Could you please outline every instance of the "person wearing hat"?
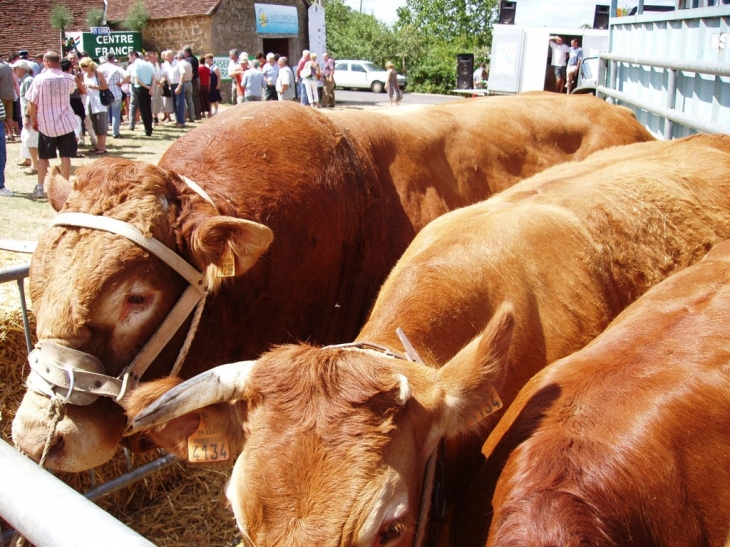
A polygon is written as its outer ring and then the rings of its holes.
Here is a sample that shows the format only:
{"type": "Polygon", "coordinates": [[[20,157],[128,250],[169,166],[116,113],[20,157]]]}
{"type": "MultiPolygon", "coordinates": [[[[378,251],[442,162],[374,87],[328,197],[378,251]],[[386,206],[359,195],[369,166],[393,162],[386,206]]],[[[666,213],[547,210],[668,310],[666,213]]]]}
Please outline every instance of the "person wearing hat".
{"type": "Polygon", "coordinates": [[[30,58],[28,50],[24,49],[18,50],[19,58],[27,63],[31,70],[30,75],[33,77],[37,76],[41,70],[41,66],[37,62],[30,58]]]}
{"type": "Polygon", "coordinates": [[[25,167],[31,167],[30,174],[37,174],[38,164],[38,132],[31,127],[30,118],[28,108],[28,101],[25,96],[33,80],[32,73],[32,69],[28,62],[21,59],[11,65],[19,82],[20,110],[23,120],[21,134],[20,158],[22,162],[17,165],[25,167]]]}

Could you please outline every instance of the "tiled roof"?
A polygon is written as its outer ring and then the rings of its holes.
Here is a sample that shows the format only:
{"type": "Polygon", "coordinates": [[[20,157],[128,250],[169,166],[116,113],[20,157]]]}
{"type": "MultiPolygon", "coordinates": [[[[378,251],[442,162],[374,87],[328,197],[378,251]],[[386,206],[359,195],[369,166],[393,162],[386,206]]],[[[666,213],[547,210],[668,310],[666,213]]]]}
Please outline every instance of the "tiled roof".
{"type": "Polygon", "coordinates": [[[73,15],[73,22],[68,31],[87,30],[86,15],[89,10],[94,8],[103,9],[104,5],[103,0],[35,0],[23,2],[16,0],[0,0],[0,11],[3,29],[0,47],[0,53],[4,58],[11,52],[26,48],[32,55],[43,53],[49,49],[59,50],[60,46],[59,31],[51,26],[50,21],[51,8],[58,3],[65,3],[73,15]]]}
{"type": "MultiPolygon", "coordinates": [[[[219,4],[221,0],[142,0],[146,6],[151,19],[165,19],[175,17],[198,15],[207,15],[212,13],[219,4]]],[[[108,0],[107,21],[121,21],[125,19],[129,7],[140,0],[108,0]]]]}

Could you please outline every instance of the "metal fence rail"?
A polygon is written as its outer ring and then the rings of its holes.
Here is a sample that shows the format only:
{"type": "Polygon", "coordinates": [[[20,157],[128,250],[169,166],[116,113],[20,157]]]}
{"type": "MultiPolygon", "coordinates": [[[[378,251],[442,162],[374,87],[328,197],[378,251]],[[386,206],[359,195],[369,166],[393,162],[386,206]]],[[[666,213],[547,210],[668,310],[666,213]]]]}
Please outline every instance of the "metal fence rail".
{"type": "Polygon", "coordinates": [[[32,344],[24,289],[24,280],[29,274],[29,265],[18,266],[10,267],[0,270],[0,283],[16,281],[18,287],[24,327],[25,336],[28,353],[32,350],[32,344]]]}
{"type": "Polygon", "coordinates": [[[25,537],[39,547],[97,547],[102,544],[108,547],[155,547],[152,543],[117,520],[80,494],[18,452],[4,441],[0,440],[0,514],[25,537]]]}

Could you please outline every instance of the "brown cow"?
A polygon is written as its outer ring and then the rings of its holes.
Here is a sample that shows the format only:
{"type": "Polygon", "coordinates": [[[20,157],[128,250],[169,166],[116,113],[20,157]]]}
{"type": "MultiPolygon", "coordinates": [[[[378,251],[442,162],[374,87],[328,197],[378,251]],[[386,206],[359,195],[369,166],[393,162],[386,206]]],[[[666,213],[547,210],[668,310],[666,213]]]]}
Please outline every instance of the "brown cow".
{"type": "Polygon", "coordinates": [[[730,240],[715,247],[704,260],[660,283],[623,312],[598,338],[582,350],[551,365],[529,380],[485,444],[486,463],[467,500],[462,531],[467,531],[477,522],[483,524],[482,537],[458,538],[457,545],[484,545],[484,533],[490,526],[487,546],[559,546],[723,547],[730,522],[730,320],[730,240]]]}
{"type": "MultiPolygon", "coordinates": [[[[57,428],[47,466],[73,472],[100,464],[112,456],[126,426],[123,411],[113,400],[135,385],[145,368],[134,358],[142,354],[150,367],[144,379],[168,375],[182,346],[180,376],[187,378],[223,362],[256,357],[272,344],[302,340],[329,343],[352,339],[364,321],[383,280],[416,233],[437,215],[482,199],[558,162],[583,158],[598,148],[652,139],[627,110],[590,98],[563,98],[545,93],[393,111],[320,113],[287,102],[240,106],[212,119],[173,144],[157,166],[115,159],[101,160],[79,172],[59,223],[43,235],[32,261],[31,286],[40,349],[32,357],[34,390],[65,393],[73,380],[75,392],[57,428]],[[201,320],[191,322],[192,344],[184,343],[186,328],[177,329],[192,308],[184,306],[162,330],[170,335],[146,344],[178,299],[188,304],[204,296],[203,285],[209,290],[201,320]],[[180,275],[136,243],[146,235],[154,237],[196,268],[181,266],[180,275]],[[122,230],[116,225],[90,230],[77,227],[98,221],[98,217],[124,220],[139,229],[134,242],[106,230],[122,230]],[[227,281],[216,276],[225,270],[236,276],[227,281]],[[94,218],[70,216],[69,212],[90,213],[94,218]],[[37,379],[45,373],[50,387],[37,379]],[[72,379],[65,366],[75,366],[72,379]],[[99,391],[111,397],[95,398],[99,391]]],[[[47,396],[28,390],[14,422],[14,441],[37,460],[52,429],[47,396]]]]}
{"type": "MultiPolygon", "coordinates": [[[[480,465],[479,450],[497,415],[475,422],[495,407],[490,398],[490,382],[508,406],[527,379],[550,362],[578,350],[600,333],[621,310],[664,277],[699,260],[711,246],[730,235],[730,188],[725,182],[730,163],[730,137],[696,137],[679,141],[636,144],[597,153],[582,162],[557,166],[481,203],[439,217],[420,232],[389,276],[354,347],[281,346],[253,362],[223,366],[171,390],[133,422],[169,449],[185,453],[187,437],[201,424],[199,409],[205,407],[205,427],[218,431],[235,451],[242,449],[228,491],[241,530],[258,546],[412,545],[416,534],[425,464],[443,436],[450,439],[445,448],[444,482],[439,488],[451,503],[468,484],[480,465]],[[408,346],[395,332],[400,326],[426,365],[391,357],[408,346]]],[[[178,381],[174,379],[147,384],[128,400],[131,416],[178,381]]]]}

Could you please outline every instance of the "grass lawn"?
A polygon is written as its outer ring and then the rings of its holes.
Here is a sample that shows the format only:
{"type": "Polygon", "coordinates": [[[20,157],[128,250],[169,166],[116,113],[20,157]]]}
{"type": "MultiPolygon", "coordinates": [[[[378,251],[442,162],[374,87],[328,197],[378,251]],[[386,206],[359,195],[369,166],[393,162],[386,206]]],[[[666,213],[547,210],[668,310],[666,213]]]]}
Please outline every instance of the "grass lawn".
{"type": "MultiPolygon", "coordinates": [[[[0,239],[23,240],[36,241],[56,214],[47,199],[34,200],[31,196],[37,182],[37,176],[29,174],[30,168],[18,166],[20,146],[17,138],[15,142],[7,143],[6,187],[16,194],[12,197],[0,197],[0,239]]],[[[107,140],[108,155],[156,163],[171,144],[178,138],[192,129],[206,122],[202,120],[183,129],[176,128],[174,123],[157,124],[151,137],[146,137],[141,123],[131,132],[124,123],[121,131],[123,138],[114,140],[109,133],[107,140]]],[[[99,156],[89,151],[90,145],[87,137],[87,147],[79,146],[79,153],[84,154],[84,158],[72,158],[72,176],[76,169],[94,162],[99,156]]],[[[51,168],[55,165],[60,165],[60,159],[51,160],[51,168]]]]}

